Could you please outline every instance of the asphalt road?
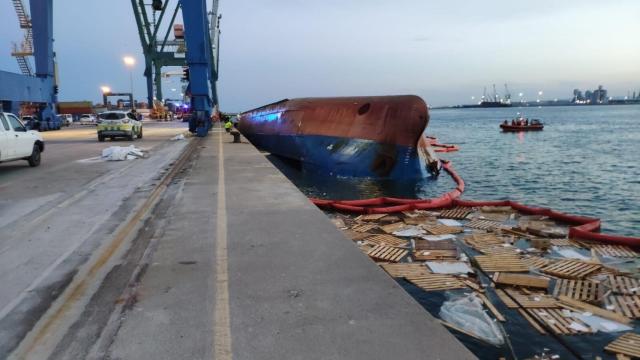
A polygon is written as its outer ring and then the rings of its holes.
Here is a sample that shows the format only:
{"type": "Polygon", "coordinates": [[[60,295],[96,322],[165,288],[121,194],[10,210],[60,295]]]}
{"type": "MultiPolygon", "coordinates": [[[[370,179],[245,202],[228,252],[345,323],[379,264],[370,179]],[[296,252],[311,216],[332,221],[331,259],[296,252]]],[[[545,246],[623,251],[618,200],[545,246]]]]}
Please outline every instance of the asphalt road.
{"type": "Polygon", "coordinates": [[[144,123],[144,138],[131,141],[114,141],[98,142],[95,127],[77,126],[58,131],[44,132],[45,146],[41,166],[30,168],[25,160],[0,164],[0,285],[0,358],[6,358],[46,312],[96,251],[111,237],[116,229],[143,201],[158,178],[180,154],[188,141],[171,141],[170,138],[186,130],[186,123],[144,123]],[[147,151],[148,158],[125,161],[103,161],[100,157],[103,149],[113,145],[126,146],[132,145],[147,151]]]}

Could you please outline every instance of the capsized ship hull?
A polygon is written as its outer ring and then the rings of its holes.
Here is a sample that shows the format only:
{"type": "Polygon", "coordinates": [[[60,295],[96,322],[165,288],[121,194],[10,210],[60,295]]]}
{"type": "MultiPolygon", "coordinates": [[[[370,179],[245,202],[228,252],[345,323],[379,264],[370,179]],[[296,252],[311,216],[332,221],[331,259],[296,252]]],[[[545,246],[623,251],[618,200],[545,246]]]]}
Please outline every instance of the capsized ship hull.
{"type": "Polygon", "coordinates": [[[422,134],[428,125],[429,117],[426,103],[418,96],[382,96],[376,97],[308,98],[285,100],[239,114],[239,131],[257,147],[273,154],[301,162],[305,169],[334,176],[379,178],[413,178],[427,176],[429,171],[437,167],[437,162],[422,134]]]}

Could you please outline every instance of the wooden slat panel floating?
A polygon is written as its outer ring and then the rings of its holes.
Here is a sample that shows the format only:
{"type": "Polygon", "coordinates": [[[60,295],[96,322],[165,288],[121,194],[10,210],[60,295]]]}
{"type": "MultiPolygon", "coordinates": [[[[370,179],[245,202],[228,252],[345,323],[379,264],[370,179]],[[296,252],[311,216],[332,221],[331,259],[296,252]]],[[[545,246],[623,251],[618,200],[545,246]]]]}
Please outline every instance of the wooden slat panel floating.
{"type": "Polygon", "coordinates": [[[531,287],[543,289],[547,289],[550,281],[548,278],[540,276],[531,275],[523,274],[501,273],[496,273],[496,276],[494,276],[494,280],[497,284],[517,286],[531,287]]]}
{"type": "Polygon", "coordinates": [[[513,246],[502,246],[498,245],[500,246],[495,246],[478,249],[478,251],[479,251],[486,255],[516,255],[519,253],[517,247],[513,246]]]}
{"type": "Polygon", "coordinates": [[[640,295],[640,280],[634,278],[623,276],[619,276],[609,275],[605,284],[611,289],[611,291],[617,294],[636,295],[640,295]]]}
{"type": "Polygon", "coordinates": [[[578,279],[583,278],[592,273],[600,269],[602,265],[575,260],[560,260],[541,269],[542,272],[562,278],[578,279]]]}
{"type": "Polygon", "coordinates": [[[591,248],[599,254],[603,256],[615,257],[628,258],[634,258],[640,256],[640,254],[635,251],[629,247],[620,245],[595,245],[591,248]]]}
{"type": "Polygon", "coordinates": [[[354,226],[350,229],[356,232],[360,232],[365,233],[363,232],[368,232],[371,230],[378,228],[378,226],[374,224],[358,224],[354,226]]]}
{"type": "Polygon", "coordinates": [[[381,219],[387,216],[387,214],[368,214],[364,215],[361,215],[355,218],[355,221],[376,221],[381,219]]]}
{"type": "Polygon", "coordinates": [[[536,256],[527,256],[529,257],[525,257],[521,260],[530,268],[539,269],[546,266],[550,264],[551,262],[550,260],[542,257],[536,256]]]}
{"type": "Polygon", "coordinates": [[[382,264],[380,265],[390,276],[395,277],[414,277],[425,276],[431,274],[431,272],[424,264],[414,263],[390,263],[388,264],[382,264]]]}
{"type": "Polygon", "coordinates": [[[456,244],[451,240],[432,241],[424,240],[416,239],[414,248],[417,250],[453,250],[457,248],[456,244]]]}
{"type": "Polygon", "coordinates": [[[575,243],[568,239],[551,239],[550,241],[551,245],[555,246],[564,247],[571,246],[575,246],[575,243]]]}
{"type": "Polygon", "coordinates": [[[406,277],[407,280],[426,291],[433,291],[448,290],[462,288],[466,288],[467,286],[464,282],[457,278],[453,276],[444,274],[430,274],[422,276],[416,276],[406,277]]]}
{"type": "Polygon", "coordinates": [[[508,308],[518,308],[521,306],[524,308],[555,308],[559,307],[557,301],[551,296],[544,294],[525,294],[516,290],[510,289],[497,289],[496,294],[505,304],[508,308]]]}
{"type": "Polygon", "coordinates": [[[455,209],[450,209],[442,211],[439,215],[440,218],[444,218],[460,220],[466,219],[466,217],[473,211],[468,208],[453,208],[455,209]]]}
{"type": "Polygon", "coordinates": [[[571,317],[566,317],[560,309],[528,309],[527,312],[532,316],[545,323],[555,334],[562,335],[574,335],[595,332],[588,325],[578,319],[571,317]],[[578,327],[575,325],[571,326],[576,323],[578,327]]]}
{"type": "Polygon", "coordinates": [[[365,239],[367,237],[368,237],[374,234],[372,234],[364,232],[359,232],[351,230],[349,230],[344,231],[344,232],[347,237],[353,241],[357,241],[365,239]]]}
{"type": "Polygon", "coordinates": [[[479,255],[474,257],[480,267],[486,272],[528,272],[529,270],[528,266],[517,256],[511,255],[479,255]]]}
{"type": "Polygon", "coordinates": [[[409,227],[408,225],[402,222],[398,222],[396,223],[395,223],[383,226],[381,228],[384,232],[388,233],[392,233],[403,229],[409,227]]]}
{"type": "MultiPolygon", "coordinates": [[[[605,302],[606,308],[627,317],[636,319],[640,318],[640,295],[611,295],[605,298],[605,302]]],[[[640,343],[637,345],[640,346],[640,343]]]]}
{"type": "Polygon", "coordinates": [[[464,241],[470,246],[479,251],[481,251],[481,249],[500,245],[505,244],[505,240],[492,233],[485,234],[475,234],[464,237],[464,241]]]}
{"type": "Polygon", "coordinates": [[[397,247],[405,247],[409,245],[408,241],[401,239],[397,237],[385,234],[376,235],[372,236],[366,238],[365,241],[378,245],[387,245],[397,247]]]}
{"type": "Polygon", "coordinates": [[[408,250],[403,249],[384,245],[377,245],[369,251],[368,255],[372,258],[379,261],[383,261],[398,262],[408,254],[408,250]]]}
{"type": "Polygon", "coordinates": [[[483,230],[493,230],[499,228],[502,224],[499,222],[487,220],[473,220],[466,224],[465,225],[466,227],[483,230]]]}
{"type": "Polygon", "coordinates": [[[603,295],[603,290],[600,283],[586,280],[573,280],[561,279],[556,282],[553,293],[556,297],[563,295],[573,299],[594,304],[600,303],[603,295]]]}
{"type": "Polygon", "coordinates": [[[454,260],[458,259],[458,252],[456,248],[452,250],[416,250],[412,255],[413,259],[417,261],[442,260],[454,260]]]}
{"type": "Polygon", "coordinates": [[[605,350],[613,353],[622,354],[634,357],[640,357],[640,334],[630,333],[626,333],[621,336],[605,347],[605,350]]]}
{"type": "Polygon", "coordinates": [[[429,226],[424,226],[424,228],[429,234],[436,235],[440,235],[455,234],[460,233],[464,231],[464,229],[460,227],[455,227],[443,225],[431,225],[429,226]]]}

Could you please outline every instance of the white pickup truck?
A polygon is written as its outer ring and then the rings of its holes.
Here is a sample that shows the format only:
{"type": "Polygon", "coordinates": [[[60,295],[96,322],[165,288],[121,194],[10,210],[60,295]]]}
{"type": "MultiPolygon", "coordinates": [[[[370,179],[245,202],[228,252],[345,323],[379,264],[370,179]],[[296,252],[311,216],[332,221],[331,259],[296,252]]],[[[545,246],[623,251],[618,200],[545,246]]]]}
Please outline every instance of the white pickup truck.
{"type": "Polygon", "coordinates": [[[44,142],[42,136],[38,132],[27,129],[14,114],[0,112],[0,162],[19,160],[27,160],[30,166],[34,167],[39,165],[41,160],[41,154],[44,150],[44,142]]]}

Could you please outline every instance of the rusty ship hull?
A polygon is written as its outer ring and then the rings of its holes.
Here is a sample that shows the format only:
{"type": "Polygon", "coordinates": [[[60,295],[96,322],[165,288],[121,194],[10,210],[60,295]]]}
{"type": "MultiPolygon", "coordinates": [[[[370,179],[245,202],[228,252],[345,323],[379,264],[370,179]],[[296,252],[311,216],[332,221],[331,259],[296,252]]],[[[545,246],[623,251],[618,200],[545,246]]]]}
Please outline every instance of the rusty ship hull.
{"type": "Polygon", "coordinates": [[[376,178],[414,178],[428,176],[434,160],[429,155],[428,143],[422,135],[428,124],[429,117],[426,103],[418,96],[404,95],[396,96],[287,99],[239,114],[239,131],[256,147],[282,157],[299,161],[305,170],[334,176],[376,178]]]}

